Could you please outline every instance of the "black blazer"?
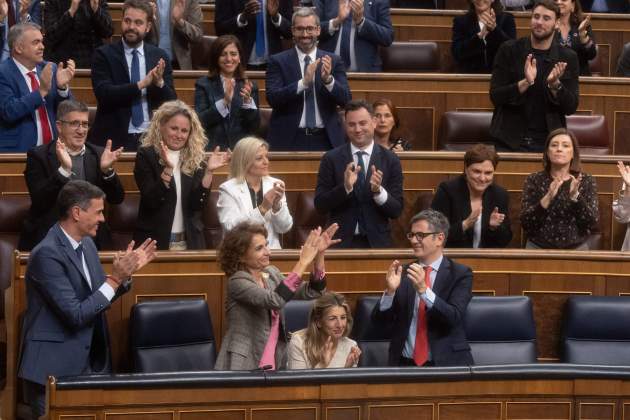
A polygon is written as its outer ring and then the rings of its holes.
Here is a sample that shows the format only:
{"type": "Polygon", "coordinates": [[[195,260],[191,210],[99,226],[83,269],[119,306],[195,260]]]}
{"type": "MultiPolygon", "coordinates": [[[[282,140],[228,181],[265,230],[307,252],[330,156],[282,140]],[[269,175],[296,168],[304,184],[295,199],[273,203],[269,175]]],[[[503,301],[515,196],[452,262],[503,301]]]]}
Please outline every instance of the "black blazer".
{"type": "MultiPolygon", "coordinates": [[[[243,12],[247,0],[217,0],[215,3],[215,28],[218,36],[229,34],[235,35],[241,43],[243,50],[244,57],[241,57],[241,61],[246,65],[248,61],[255,43],[256,35],[256,18],[250,18],[248,24],[243,27],[239,27],[236,20],[239,14],[243,12]]],[[[268,13],[266,21],[268,48],[268,55],[270,56],[283,50],[282,43],[282,39],[292,39],[291,28],[291,22],[293,11],[293,2],[289,0],[279,0],[279,13],[282,17],[280,27],[275,27],[268,13]]]]}
{"type": "MultiPolygon", "coordinates": [[[[24,174],[31,200],[31,206],[22,228],[18,248],[23,251],[29,251],[45,237],[50,227],[54,225],[58,219],[57,210],[55,204],[59,192],[70,179],[63,177],[58,170],[60,165],[56,153],[56,140],[48,144],[39,146],[28,151],[24,174]]],[[[86,181],[102,189],[106,195],[106,199],[109,204],[121,204],[124,199],[124,189],[117,174],[105,180],[100,168],[100,159],[103,151],[101,147],[85,143],[84,168],[86,181]]],[[[106,222],[99,225],[95,242],[101,250],[111,249],[111,234],[108,226],[106,222]]]]}
{"type": "MultiPolygon", "coordinates": [[[[596,43],[590,25],[587,29],[588,35],[591,41],[590,46],[587,47],[581,43],[579,38],[578,27],[572,24],[568,36],[571,40],[571,49],[576,52],[578,58],[579,68],[579,74],[582,76],[591,76],[591,73],[588,61],[594,59],[597,53],[596,43]]],[[[556,31],[554,38],[554,42],[561,43],[561,35],[559,31],[556,31]]]]}
{"type": "Polygon", "coordinates": [[[195,82],[195,108],[209,140],[207,150],[213,150],[218,145],[223,150],[229,148],[233,149],[238,140],[248,135],[254,134],[260,123],[258,90],[256,82],[252,82],[253,86],[251,96],[257,107],[256,109],[248,109],[242,108],[242,100],[240,92],[244,85],[244,80],[237,80],[230,108],[230,114],[224,119],[217,109],[215,103],[224,98],[224,91],[220,76],[211,77],[203,76],[195,82]]]}
{"type": "MultiPolygon", "coordinates": [[[[432,208],[441,212],[448,218],[450,225],[446,246],[450,248],[472,248],[473,240],[473,228],[463,232],[461,223],[471,214],[470,195],[465,176],[461,175],[456,178],[442,183],[438,186],[431,205],[432,208]]],[[[482,207],[481,222],[482,226],[480,248],[500,248],[508,245],[512,237],[509,216],[509,197],[506,190],[499,185],[491,184],[484,192],[482,199],[482,207]],[[490,215],[495,207],[506,216],[503,223],[495,230],[489,229],[489,221],[490,215]]]]}
{"type": "MultiPolygon", "coordinates": [[[[546,86],[546,100],[542,103],[532,103],[530,97],[530,88],[522,94],[517,89],[518,82],[524,78],[524,64],[527,56],[532,50],[530,37],[524,37],[517,40],[511,40],[502,44],[496,56],[490,84],[490,97],[495,107],[490,128],[490,134],[497,144],[510,150],[517,151],[527,130],[527,120],[526,116],[531,106],[544,107],[545,111],[548,131],[566,126],[566,116],[574,113],[577,109],[579,101],[579,66],[575,52],[556,43],[551,44],[548,59],[551,63],[566,62],[567,66],[563,75],[560,79],[562,87],[555,98],[546,86]]],[[[542,75],[542,80],[546,80],[548,74],[542,75]]],[[[550,64],[549,71],[553,68],[550,64]]]]}
{"type": "MultiPolygon", "coordinates": [[[[175,183],[174,179],[171,179],[170,188],[166,187],[160,177],[164,167],[160,162],[160,158],[154,147],[140,147],[136,155],[134,171],[135,182],[138,186],[141,196],[136,227],[133,238],[136,244],[140,244],[149,237],[157,241],[157,247],[161,250],[168,250],[172,223],[174,219],[177,196],[175,183]]],[[[203,187],[201,182],[205,171],[205,166],[196,171],[192,177],[181,173],[181,193],[182,207],[187,245],[188,249],[205,249],[204,228],[202,212],[208,198],[209,190],[203,187]]]]}
{"type": "Polygon", "coordinates": [[[388,220],[398,218],[402,212],[403,204],[402,188],[403,182],[403,176],[400,161],[396,154],[375,143],[366,174],[366,184],[370,177],[372,165],[383,172],[382,186],[388,193],[387,201],[380,207],[375,202],[369,186],[363,189],[354,188],[350,194],[346,193],[344,185],[344,172],[346,167],[353,159],[349,143],[325,153],[320,164],[314,204],[317,210],[321,213],[328,214],[328,224],[338,222],[339,228],[336,237],[342,240],[338,247],[350,247],[353,236],[361,213],[364,217],[367,237],[372,248],[383,248],[391,246],[390,225],[388,220]]]}
{"type": "Polygon", "coordinates": [[[516,38],[516,28],[514,18],[511,14],[506,12],[500,13],[496,16],[496,28],[487,34],[484,42],[477,35],[480,29],[477,17],[474,12],[469,12],[464,15],[456,16],[453,21],[451,50],[456,63],[457,71],[463,73],[491,73],[495,56],[501,44],[505,41],[516,38]]]}
{"type": "MultiPolygon", "coordinates": [[[[428,337],[432,360],[436,366],[464,366],[473,364],[473,360],[467,340],[464,328],[464,318],[468,304],[472,296],[472,285],[473,275],[469,267],[455,262],[444,255],[438,271],[433,290],[437,297],[431,309],[427,311],[428,337]]],[[[395,293],[392,306],[386,311],[381,312],[378,302],[372,313],[372,320],[391,331],[392,336],[389,349],[389,366],[398,366],[408,336],[413,314],[413,310],[417,293],[406,273],[408,265],[405,265],[402,270],[403,276],[399,287],[395,293]]]]}
{"type": "MultiPolygon", "coordinates": [[[[88,140],[92,143],[104,146],[108,138],[112,140],[112,148],[116,149],[124,145],[127,139],[129,123],[131,118],[131,108],[133,100],[139,98],[141,93],[136,84],[130,82],[129,69],[125,58],[122,40],[118,42],[102,46],[95,51],[92,64],[91,75],[92,84],[98,105],[94,123],[89,133],[88,140]]],[[[164,85],[161,89],[154,85],[147,87],[147,99],[150,113],[166,101],[176,99],[176,95],[173,85],[172,70],[169,59],[164,51],[157,47],[144,42],[144,47],[147,73],[156,66],[160,58],[165,60],[164,85]]]]}

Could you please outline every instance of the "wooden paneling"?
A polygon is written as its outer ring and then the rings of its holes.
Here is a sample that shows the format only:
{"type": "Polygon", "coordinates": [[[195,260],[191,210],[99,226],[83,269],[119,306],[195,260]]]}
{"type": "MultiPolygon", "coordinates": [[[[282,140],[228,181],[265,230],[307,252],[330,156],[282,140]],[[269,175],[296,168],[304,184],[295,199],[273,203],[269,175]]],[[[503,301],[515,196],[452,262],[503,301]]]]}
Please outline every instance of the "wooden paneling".
{"type": "MultiPolygon", "coordinates": [[[[465,109],[492,110],[493,106],[488,95],[490,75],[484,75],[371,73],[351,73],[348,78],[353,98],[373,101],[382,97],[390,98],[397,106],[402,108],[406,116],[403,120],[402,131],[417,133],[411,138],[414,142],[414,150],[433,150],[436,146],[439,125],[444,112],[465,109]]],[[[580,82],[580,104],[578,110],[583,113],[606,115],[613,148],[617,154],[615,147],[627,147],[620,144],[628,132],[614,130],[618,111],[630,110],[630,80],[623,78],[593,77],[581,77],[580,82]]],[[[178,97],[190,105],[194,105],[194,83],[200,77],[205,76],[205,71],[175,71],[174,78],[178,97]]],[[[97,104],[92,90],[89,70],[77,70],[75,77],[71,83],[75,97],[93,106],[97,104]]],[[[249,72],[249,77],[258,84],[262,106],[267,107],[264,72],[249,72]]],[[[626,116],[620,114],[620,124],[626,124],[626,116]]]]}

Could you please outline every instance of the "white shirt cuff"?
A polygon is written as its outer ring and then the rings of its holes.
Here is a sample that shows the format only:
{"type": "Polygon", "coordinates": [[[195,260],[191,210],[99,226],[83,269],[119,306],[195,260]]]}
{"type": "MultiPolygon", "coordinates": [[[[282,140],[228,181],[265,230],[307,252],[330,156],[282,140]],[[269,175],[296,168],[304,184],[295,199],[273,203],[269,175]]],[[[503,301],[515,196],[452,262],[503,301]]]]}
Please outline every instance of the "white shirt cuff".
{"type": "Polygon", "coordinates": [[[326,89],[330,92],[332,92],[334,85],[335,81],[334,76],[331,75],[331,79],[332,79],[330,83],[329,84],[325,84],[326,89]]]}
{"type": "Polygon", "coordinates": [[[338,30],[334,27],[333,20],[332,18],[329,22],[328,29],[328,31],[330,35],[334,35],[334,33],[338,30]]]}
{"type": "Polygon", "coordinates": [[[305,89],[305,86],[302,78],[298,81],[297,90],[297,94],[298,94],[302,93],[305,89]]]}
{"type": "Polygon", "coordinates": [[[108,180],[112,178],[116,175],[116,171],[114,170],[108,175],[104,175],[103,178],[104,180],[108,180]]]}
{"type": "Polygon", "coordinates": [[[381,186],[378,188],[380,189],[379,193],[374,195],[374,201],[375,201],[377,205],[382,206],[387,201],[388,195],[387,191],[381,186]]]}
{"type": "Polygon", "coordinates": [[[433,292],[431,288],[427,288],[424,293],[420,295],[423,300],[428,308],[431,309],[435,301],[436,296],[434,292],[433,292]]]}
{"type": "Polygon", "coordinates": [[[272,24],[277,27],[280,27],[282,22],[282,16],[279,12],[278,14],[278,18],[277,22],[275,21],[274,20],[272,16],[271,20],[272,24]]]}
{"type": "Polygon", "coordinates": [[[100,287],[98,290],[103,294],[108,301],[111,301],[115,295],[115,290],[106,282],[104,282],[100,287]]]}
{"type": "Polygon", "coordinates": [[[242,108],[245,109],[257,109],[257,107],[253,98],[252,98],[250,102],[249,103],[243,102],[242,103],[242,108]]]}
{"type": "Polygon", "coordinates": [[[238,15],[237,14],[236,22],[238,27],[243,27],[247,26],[248,22],[246,19],[245,23],[241,23],[240,16],[241,18],[242,13],[238,15]]]}
{"type": "Polygon", "coordinates": [[[69,172],[67,171],[62,167],[61,166],[58,168],[58,172],[63,176],[67,178],[70,178],[72,174],[72,172],[69,172]]]}
{"type": "Polygon", "coordinates": [[[379,307],[380,311],[385,311],[392,307],[394,296],[395,295],[389,295],[385,292],[384,292],[380,300],[379,307]]]}
{"type": "Polygon", "coordinates": [[[69,94],[69,88],[67,85],[65,89],[59,89],[58,87],[57,91],[60,96],[64,98],[68,98],[69,94]]]}
{"type": "Polygon", "coordinates": [[[226,118],[230,113],[230,111],[225,104],[225,101],[222,99],[220,99],[215,102],[215,106],[220,115],[224,118],[226,118]]]}

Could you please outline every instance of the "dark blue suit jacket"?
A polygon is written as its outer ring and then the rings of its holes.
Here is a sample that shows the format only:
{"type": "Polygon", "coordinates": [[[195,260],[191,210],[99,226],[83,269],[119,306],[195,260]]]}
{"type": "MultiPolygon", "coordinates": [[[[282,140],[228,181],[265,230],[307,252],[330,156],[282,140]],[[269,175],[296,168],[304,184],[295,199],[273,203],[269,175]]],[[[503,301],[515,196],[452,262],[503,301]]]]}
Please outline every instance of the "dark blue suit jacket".
{"type": "MultiPolygon", "coordinates": [[[[354,46],[358,72],[382,72],[382,62],[378,52],[378,46],[387,47],[391,45],[394,39],[394,33],[391,21],[389,0],[365,0],[364,5],[364,14],[365,20],[360,29],[356,31],[354,46]]],[[[338,16],[339,0],[314,0],[314,5],[321,22],[320,48],[324,50],[334,52],[338,41],[340,29],[331,36],[328,31],[329,21],[338,16]]]]}
{"type": "Polygon", "coordinates": [[[223,99],[225,94],[220,76],[211,77],[203,76],[195,82],[195,109],[203,126],[208,138],[207,150],[213,150],[218,145],[224,150],[228,147],[232,149],[240,139],[255,132],[260,122],[259,107],[260,107],[257,84],[252,82],[253,86],[251,96],[258,109],[250,109],[242,108],[242,99],[240,92],[244,85],[243,79],[237,81],[231,103],[229,115],[225,118],[220,114],[216,107],[216,102],[223,99]]]}
{"type": "MultiPolygon", "coordinates": [[[[626,13],[630,12],[630,3],[626,0],[607,0],[608,9],[608,13],[626,13]]],[[[594,0],[583,0],[581,2],[582,8],[584,12],[590,12],[594,0]]]]}
{"type": "MultiPolygon", "coordinates": [[[[431,356],[435,366],[473,365],[473,360],[464,329],[464,318],[468,304],[472,296],[472,285],[473,275],[469,267],[458,263],[444,256],[438,271],[433,290],[436,296],[433,306],[427,313],[428,335],[431,356]]],[[[391,308],[381,313],[378,302],[372,313],[373,322],[381,323],[382,328],[387,328],[391,330],[392,334],[389,351],[389,364],[397,367],[404,348],[405,342],[408,336],[413,314],[416,292],[411,281],[406,274],[408,264],[401,269],[403,274],[399,288],[396,290],[391,308]]]]}
{"type": "MultiPolygon", "coordinates": [[[[268,140],[273,150],[293,150],[293,144],[302,114],[304,103],[304,97],[303,92],[297,93],[298,82],[302,79],[301,70],[296,48],[271,56],[266,74],[266,92],[267,100],[273,109],[268,132],[268,140]]],[[[337,105],[343,107],[351,98],[349,87],[342,61],[339,56],[317,49],[316,56],[319,58],[325,55],[332,56],[332,74],[335,80],[332,92],[328,91],[320,77],[321,70],[319,65],[315,77],[316,100],[320,115],[332,146],[335,147],[344,144],[344,135],[337,110],[337,105]]]]}
{"type": "MultiPolygon", "coordinates": [[[[30,92],[29,88],[13,59],[8,59],[0,64],[0,152],[25,152],[37,144],[36,110],[45,102],[38,91],[30,92]]],[[[46,98],[45,104],[54,139],[57,135],[55,123],[56,119],[56,110],[59,103],[65,99],[58,94],[56,82],[56,72],[57,66],[53,64],[52,86],[46,98]]],[[[36,66],[38,78],[47,62],[42,62],[36,66]]]]}
{"type": "MultiPolygon", "coordinates": [[[[94,331],[98,329],[104,333],[104,348],[96,349],[91,354],[99,353],[106,362],[105,366],[110,367],[109,346],[106,318],[103,313],[111,304],[98,289],[105,280],[105,274],[101,265],[95,245],[89,237],[85,237],[82,241],[86,263],[90,272],[92,289],[88,284],[82,269],[82,264],[72,246],[58,224],[55,224],[39,245],[35,247],[30,256],[25,277],[27,297],[27,308],[23,324],[18,377],[44,385],[48,376],[73,376],[81,374],[90,363],[90,349],[94,331]]],[[[131,283],[127,283],[117,289],[116,297],[128,290],[131,283]]]]}
{"type": "MultiPolygon", "coordinates": [[[[112,139],[112,150],[124,145],[127,137],[129,124],[131,117],[131,107],[134,99],[139,98],[141,93],[136,84],[130,82],[129,69],[125,58],[122,40],[118,42],[101,46],[95,51],[92,62],[91,77],[93,89],[98,103],[97,111],[94,123],[89,132],[88,141],[104,147],[107,139],[112,139]]],[[[165,52],[156,46],[144,42],[146,73],[153,69],[161,57],[166,63],[163,76],[164,80],[164,86],[159,88],[153,84],[147,88],[147,100],[150,113],[159,107],[163,102],[177,98],[173,85],[172,69],[168,58],[165,52]]]]}
{"type": "Polygon", "coordinates": [[[385,248],[391,246],[391,231],[389,220],[398,218],[402,212],[403,204],[403,176],[400,162],[396,154],[377,144],[374,145],[366,177],[366,188],[358,188],[357,183],[351,193],[347,194],[344,185],[344,174],[346,166],[353,160],[349,143],[325,153],[320,164],[314,204],[319,213],[328,213],[328,223],[338,223],[340,227],[335,237],[342,240],[338,247],[350,247],[360,213],[364,218],[368,240],[372,248],[385,248]],[[382,186],[388,193],[387,201],[381,206],[377,205],[367,182],[370,178],[372,165],[383,172],[382,186]]]}

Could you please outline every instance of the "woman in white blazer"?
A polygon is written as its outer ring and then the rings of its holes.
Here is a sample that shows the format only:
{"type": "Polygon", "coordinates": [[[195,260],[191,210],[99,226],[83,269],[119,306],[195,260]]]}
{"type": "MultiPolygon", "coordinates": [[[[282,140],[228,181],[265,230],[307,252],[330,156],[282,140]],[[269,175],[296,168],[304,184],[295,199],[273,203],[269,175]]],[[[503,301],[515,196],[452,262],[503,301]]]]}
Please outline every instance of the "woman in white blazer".
{"type": "Polygon", "coordinates": [[[282,180],[269,176],[268,143],[257,137],[246,137],[237,142],[232,155],[229,179],[219,187],[219,196],[217,204],[218,216],[224,232],[230,230],[240,222],[247,220],[264,225],[268,232],[268,245],[270,249],[281,249],[279,235],[288,232],[294,223],[288,208],[285,193],[285,186],[282,180]]]}
{"type": "MultiPolygon", "coordinates": [[[[626,224],[630,223],[630,195],[628,192],[630,189],[630,166],[625,166],[623,162],[619,161],[618,164],[618,168],[623,180],[622,188],[619,194],[619,198],[613,201],[612,208],[613,206],[613,213],[616,220],[620,223],[626,224]]],[[[621,250],[624,251],[630,251],[630,229],[627,227],[625,238],[621,250]]]]}

